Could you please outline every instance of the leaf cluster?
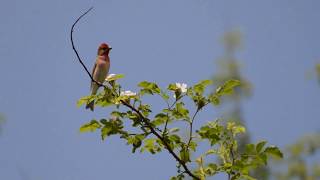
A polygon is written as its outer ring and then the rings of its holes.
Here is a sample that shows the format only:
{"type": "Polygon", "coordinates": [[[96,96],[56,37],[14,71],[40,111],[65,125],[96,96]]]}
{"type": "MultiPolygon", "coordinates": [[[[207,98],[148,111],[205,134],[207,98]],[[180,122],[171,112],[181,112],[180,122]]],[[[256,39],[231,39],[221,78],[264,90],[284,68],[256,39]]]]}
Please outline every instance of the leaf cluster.
{"type": "Polygon", "coordinates": [[[211,121],[204,125],[199,130],[194,130],[194,124],[198,113],[210,104],[215,106],[220,104],[221,97],[229,95],[233,93],[235,87],[240,85],[239,80],[229,80],[220,86],[213,92],[207,93],[207,87],[212,84],[212,80],[203,80],[190,87],[185,84],[175,83],[169,84],[166,88],[162,89],[154,82],[143,81],[138,84],[139,90],[136,94],[129,91],[123,91],[117,80],[124,76],[116,76],[112,79],[109,79],[101,92],[96,95],[82,97],[76,105],[80,106],[93,101],[96,106],[114,108],[108,118],[103,118],[100,120],[92,120],[80,127],[80,132],[91,132],[99,130],[101,135],[101,140],[106,140],[109,136],[116,135],[125,141],[128,145],[132,147],[132,152],[148,152],[152,154],[156,154],[165,150],[171,154],[177,162],[177,176],[170,179],[183,179],[187,174],[194,179],[205,179],[218,173],[225,173],[229,175],[230,179],[255,179],[249,176],[249,172],[256,167],[267,164],[269,156],[283,157],[281,152],[276,146],[265,146],[267,141],[262,141],[256,144],[248,144],[245,152],[241,154],[238,150],[236,136],[245,132],[245,128],[232,122],[225,123],[221,120],[211,121]],[[167,105],[158,111],[152,109],[152,105],[144,103],[144,96],[159,96],[167,105]],[[198,151],[197,146],[200,141],[209,142],[211,148],[195,159],[191,158],[192,153],[198,151]],[[185,122],[188,128],[189,137],[186,139],[181,136],[180,129],[174,126],[174,122],[185,122]],[[207,156],[212,156],[219,157],[219,162],[206,162],[207,156]],[[187,108],[185,101],[186,97],[193,102],[194,109],[187,108]],[[196,169],[190,171],[189,164],[197,165],[196,169]]]}

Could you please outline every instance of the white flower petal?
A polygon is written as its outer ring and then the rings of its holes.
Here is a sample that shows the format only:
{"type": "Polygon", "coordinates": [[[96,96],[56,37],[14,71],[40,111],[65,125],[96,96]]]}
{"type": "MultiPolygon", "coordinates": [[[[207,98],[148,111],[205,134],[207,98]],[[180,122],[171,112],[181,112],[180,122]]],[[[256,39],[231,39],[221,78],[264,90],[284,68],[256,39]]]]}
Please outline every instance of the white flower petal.
{"type": "Polygon", "coordinates": [[[175,83],[177,88],[181,90],[180,91],[183,93],[186,93],[187,91],[187,84],[183,83],[175,83]]]}
{"type": "Polygon", "coordinates": [[[138,94],[130,91],[121,91],[120,94],[120,96],[124,96],[133,97],[137,95],[138,94]]]}
{"type": "Polygon", "coordinates": [[[116,76],[116,74],[108,74],[106,78],[105,77],[105,81],[110,81],[108,80],[116,76]]]}

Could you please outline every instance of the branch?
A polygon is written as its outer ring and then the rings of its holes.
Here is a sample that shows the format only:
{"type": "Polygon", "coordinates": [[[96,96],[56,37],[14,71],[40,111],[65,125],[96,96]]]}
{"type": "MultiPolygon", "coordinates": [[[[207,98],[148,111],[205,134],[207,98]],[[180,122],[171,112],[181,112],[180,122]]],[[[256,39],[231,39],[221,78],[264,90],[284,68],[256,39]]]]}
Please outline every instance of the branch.
{"type": "MultiPolygon", "coordinates": [[[[183,167],[186,173],[193,178],[197,180],[200,180],[200,178],[194,175],[188,168],[185,162],[179,158],[177,154],[171,149],[169,145],[166,141],[155,129],[152,125],[147,118],[145,118],[141,112],[131,105],[125,101],[121,100],[121,102],[122,104],[138,114],[140,118],[147,126],[150,130],[152,134],[153,134],[158,138],[159,138],[169,152],[183,167]]],[[[81,64],[85,70],[92,81],[96,83],[100,86],[102,86],[105,88],[107,88],[107,86],[94,80],[92,76],[83,62],[80,57],[75,47],[73,39],[73,33],[75,25],[79,22],[80,19],[93,9],[93,7],[91,7],[76,20],[73,24],[71,28],[70,37],[72,47],[76,55],[78,60],[81,64]]]]}
{"type": "Polygon", "coordinates": [[[201,109],[203,108],[210,103],[208,102],[206,103],[205,104],[205,105],[201,108],[197,108],[196,112],[195,113],[192,118],[191,122],[189,124],[190,130],[189,134],[189,138],[187,146],[188,149],[192,140],[193,129],[193,125],[195,118],[200,110],[203,110],[201,109]]]}
{"type": "Polygon", "coordinates": [[[96,81],[91,74],[81,59],[75,47],[73,39],[73,33],[75,25],[79,22],[82,17],[83,17],[93,9],[93,7],[90,8],[84,13],[80,16],[78,18],[73,24],[71,28],[70,34],[70,38],[72,46],[73,49],[76,55],[78,60],[85,70],[89,76],[92,82],[94,82],[100,86],[104,86],[106,89],[106,86],[101,83],[96,81]]]}
{"type": "MultiPolygon", "coordinates": [[[[164,137],[165,133],[166,133],[169,120],[169,115],[170,114],[166,113],[167,117],[167,120],[166,120],[162,136],[164,137]]],[[[184,95],[180,96],[182,97],[177,98],[171,106],[169,104],[167,100],[166,102],[169,110],[171,110],[174,106],[184,95]]]]}
{"type": "Polygon", "coordinates": [[[188,149],[192,140],[193,128],[193,123],[195,119],[196,116],[200,110],[198,107],[194,115],[193,116],[191,121],[189,125],[190,125],[189,139],[188,142],[187,147],[188,149]]]}
{"type": "Polygon", "coordinates": [[[138,110],[125,101],[121,100],[121,103],[129,108],[133,111],[137,113],[143,122],[147,125],[153,135],[154,134],[158,139],[162,140],[161,141],[169,152],[176,160],[177,161],[182,165],[186,173],[193,178],[197,180],[200,180],[200,178],[199,178],[192,173],[188,168],[185,162],[181,160],[175,152],[171,149],[169,145],[163,137],[156,131],[155,130],[152,125],[148,120],[148,119],[144,117],[142,113],[138,110]]]}
{"type": "MultiPolygon", "coordinates": [[[[232,165],[233,166],[234,166],[235,160],[235,156],[233,150],[233,144],[231,144],[230,150],[231,158],[232,163],[231,161],[232,165]]],[[[229,175],[229,179],[231,179],[230,173],[229,175]]],[[[232,140],[233,142],[233,139],[232,140]]],[[[232,172],[232,171],[231,170],[231,172],[232,172]]]]}

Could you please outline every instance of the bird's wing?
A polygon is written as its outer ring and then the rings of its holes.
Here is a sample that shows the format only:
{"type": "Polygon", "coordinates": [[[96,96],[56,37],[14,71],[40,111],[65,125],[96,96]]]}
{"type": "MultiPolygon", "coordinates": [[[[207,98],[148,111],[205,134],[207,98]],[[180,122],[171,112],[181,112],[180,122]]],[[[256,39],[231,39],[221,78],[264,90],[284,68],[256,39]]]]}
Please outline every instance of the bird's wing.
{"type": "MultiPolygon", "coordinates": [[[[92,78],[94,78],[94,74],[96,69],[97,64],[95,63],[91,74],[92,78]]],[[[94,81],[91,80],[91,84],[90,88],[91,90],[94,82],[94,81]]]]}

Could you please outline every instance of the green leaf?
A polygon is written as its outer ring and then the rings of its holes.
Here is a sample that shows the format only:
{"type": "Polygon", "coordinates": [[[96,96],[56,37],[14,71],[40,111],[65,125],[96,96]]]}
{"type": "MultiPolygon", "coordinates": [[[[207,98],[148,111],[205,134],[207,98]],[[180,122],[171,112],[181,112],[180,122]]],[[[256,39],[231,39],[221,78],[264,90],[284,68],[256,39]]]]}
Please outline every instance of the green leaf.
{"type": "Polygon", "coordinates": [[[189,145],[189,148],[193,151],[195,152],[196,150],[196,148],[198,144],[196,142],[192,141],[191,141],[189,145]]]}
{"type": "Polygon", "coordinates": [[[128,138],[127,144],[132,144],[133,146],[132,153],[135,153],[136,149],[140,147],[142,144],[142,142],[145,137],[143,134],[137,134],[139,135],[131,136],[128,138]]]}
{"type": "Polygon", "coordinates": [[[265,141],[260,141],[256,146],[256,150],[259,154],[260,153],[267,142],[265,141]]]}
{"type": "Polygon", "coordinates": [[[177,144],[180,143],[181,143],[181,139],[178,135],[174,134],[169,136],[169,140],[177,144]]]}
{"type": "Polygon", "coordinates": [[[150,82],[146,81],[143,81],[139,83],[138,86],[142,88],[142,94],[145,93],[150,94],[157,93],[155,94],[160,94],[161,91],[157,84],[155,83],[150,82]]]}
{"type": "Polygon", "coordinates": [[[219,96],[232,94],[233,92],[233,88],[235,88],[235,87],[240,85],[240,81],[236,80],[229,80],[226,82],[221,86],[219,86],[216,90],[216,94],[219,96]]]}
{"type": "Polygon", "coordinates": [[[179,175],[175,177],[171,177],[170,180],[184,180],[185,179],[184,176],[185,178],[184,174],[179,174],[179,175]]]}
{"type": "Polygon", "coordinates": [[[212,81],[210,80],[202,80],[193,87],[195,93],[200,94],[198,95],[202,95],[205,90],[205,89],[207,86],[212,84],[212,81]]]}
{"type": "Polygon", "coordinates": [[[211,176],[217,173],[218,167],[216,164],[211,163],[209,164],[208,165],[205,170],[205,173],[210,176],[211,176]]]}
{"type": "Polygon", "coordinates": [[[156,144],[157,139],[151,138],[150,139],[146,139],[144,142],[144,148],[140,150],[144,151],[143,150],[145,149],[151,153],[154,154],[161,151],[161,150],[160,146],[156,144]]]}
{"type": "Polygon", "coordinates": [[[240,133],[244,133],[245,131],[245,127],[240,125],[236,125],[236,124],[235,122],[231,122],[231,121],[227,123],[227,130],[231,131],[233,135],[234,136],[235,136],[240,133]]]}
{"type": "Polygon", "coordinates": [[[77,106],[78,108],[85,104],[89,103],[95,99],[95,96],[93,95],[89,95],[91,96],[85,96],[81,98],[77,101],[77,106]]]}
{"type": "Polygon", "coordinates": [[[132,120],[133,122],[133,126],[136,127],[141,122],[140,117],[137,113],[133,113],[132,111],[128,111],[126,116],[127,118],[132,120]]]}
{"type": "Polygon", "coordinates": [[[161,92],[160,94],[161,96],[164,100],[168,100],[169,99],[169,95],[162,91],[161,92]]]}
{"type": "Polygon", "coordinates": [[[207,102],[206,98],[205,98],[201,95],[196,95],[192,97],[192,98],[194,102],[197,106],[198,110],[199,109],[203,108],[206,104],[207,102]]]}
{"type": "Polygon", "coordinates": [[[215,95],[216,94],[211,94],[209,97],[209,99],[210,103],[211,103],[216,106],[217,105],[221,104],[220,103],[220,101],[219,96],[215,95]]]}
{"type": "Polygon", "coordinates": [[[121,129],[123,129],[123,124],[121,120],[119,119],[113,120],[115,119],[110,119],[108,120],[102,119],[100,122],[105,125],[103,127],[101,130],[101,136],[102,140],[105,140],[106,137],[112,135],[116,134],[120,134],[124,135],[123,132],[125,132],[121,129]]]}
{"type": "Polygon", "coordinates": [[[139,105],[138,110],[142,112],[144,116],[148,116],[152,111],[151,110],[151,106],[147,104],[140,104],[140,107],[139,105]]]}
{"type": "Polygon", "coordinates": [[[188,119],[189,117],[189,113],[188,108],[187,110],[184,106],[184,103],[182,102],[178,102],[180,103],[176,103],[176,107],[173,111],[173,116],[177,119],[188,119]]]}
{"type": "Polygon", "coordinates": [[[255,145],[253,144],[247,144],[245,150],[247,154],[255,154],[255,145]]]}
{"type": "Polygon", "coordinates": [[[219,125],[216,120],[215,122],[210,122],[204,126],[200,128],[200,130],[196,132],[200,135],[200,137],[203,139],[208,139],[211,145],[212,146],[216,144],[217,142],[221,140],[221,138],[220,136],[223,130],[223,126],[219,125]]]}
{"type": "Polygon", "coordinates": [[[256,179],[248,175],[241,175],[241,178],[247,180],[256,180],[256,179]]]}
{"type": "Polygon", "coordinates": [[[240,81],[238,80],[229,80],[224,84],[225,88],[226,88],[230,89],[240,85],[240,81]]]}
{"type": "Polygon", "coordinates": [[[175,91],[178,89],[175,83],[171,83],[173,84],[169,84],[167,88],[168,90],[175,91]]]}
{"type": "Polygon", "coordinates": [[[165,123],[168,119],[168,116],[167,115],[163,113],[158,113],[160,114],[157,114],[152,122],[152,124],[155,124],[153,125],[158,126],[165,123]]]}
{"type": "Polygon", "coordinates": [[[260,156],[259,157],[261,161],[262,161],[264,165],[267,165],[267,157],[266,153],[262,153],[258,155],[260,156]]]}
{"type": "Polygon", "coordinates": [[[107,79],[108,82],[117,80],[125,77],[124,74],[117,74],[113,76],[112,77],[107,79]]]}
{"type": "Polygon", "coordinates": [[[209,149],[206,153],[206,155],[215,154],[217,153],[217,151],[213,149],[209,149]]]}
{"type": "Polygon", "coordinates": [[[266,153],[274,156],[279,158],[283,158],[283,154],[279,149],[278,147],[274,146],[270,146],[268,147],[263,151],[266,153]]]}
{"type": "Polygon", "coordinates": [[[101,106],[101,107],[105,107],[109,106],[114,105],[115,95],[114,97],[113,91],[109,88],[104,88],[104,89],[103,93],[99,93],[97,99],[96,103],[94,104],[101,106]]]}
{"type": "Polygon", "coordinates": [[[85,124],[80,127],[80,131],[81,133],[86,132],[93,132],[97,129],[101,128],[101,124],[97,121],[96,120],[92,120],[91,122],[85,124]]]}
{"type": "Polygon", "coordinates": [[[190,154],[187,148],[183,147],[182,148],[180,151],[180,157],[182,161],[187,162],[191,162],[190,158],[190,154]]]}
{"type": "Polygon", "coordinates": [[[109,114],[114,117],[121,118],[125,117],[126,113],[121,112],[117,111],[114,111],[109,114]]]}
{"type": "Polygon", "coordinates": [[[101,130],[101,136],[102,140],[106,140],[105,139],[110,133],[111,131],[112,133],[112,127],[110,126],[104,126],[101,130]]]}

